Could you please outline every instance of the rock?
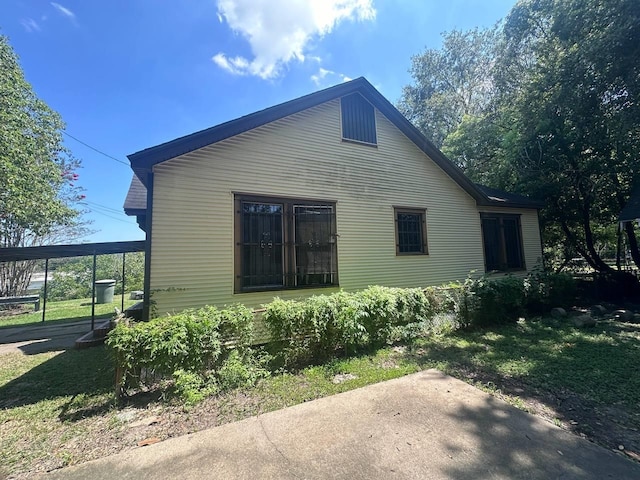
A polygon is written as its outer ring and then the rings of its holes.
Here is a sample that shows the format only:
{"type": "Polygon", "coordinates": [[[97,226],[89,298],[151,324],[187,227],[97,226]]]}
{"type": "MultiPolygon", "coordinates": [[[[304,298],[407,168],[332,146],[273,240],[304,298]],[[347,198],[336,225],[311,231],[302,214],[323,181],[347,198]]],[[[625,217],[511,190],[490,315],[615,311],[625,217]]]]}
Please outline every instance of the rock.
{"type": "Polygon", "coordinates": [[[136,411],[134,410],[124,410],[115,415],[117,419],[122,422],[129,422],[135,418],[136,416],[136,411]]]}
{"type": "Polygon", "coordinates": [[[348,373],[346,374],[338,374],[333,377],[332,382],[333,383],[335,384],[339,384],[349,380],[357,379],[358,377],[355,375],[348,373]]]}
{"type": "Polygon", "coordinates": [[[596,325],[596,320],[589,315],[587,314],[583,314],[572,318],[573,323],[577,328],[581,328],[592,327],[596,325]]]}
{"type": "Polygon", "coordinates": [[[634,314],[633,319],[631,321],[632,323],[636,323],[636,324],[640,323],[640,314],[636,314],[638,313],[634,314]]]}
{"type": "Polygon", "coordinates": [[[556,307],[551,310],[551,316],[555,318],[563,318],[567,316],[567,314],[566,310],[560,307],[556,307]]]}
{"type": "Polygon", "coordinates": [[[131,423],[129,425],[130,428],[134,428],[144,426],[149,426],[160,422],[160,417],[156,416],[150,416],[131,423]]]}
{"type": "Polygon", "coordinates": [[[629,310],[624,310],[620,309],[622,310],[617,310],[613,312],[613,316],[616,320],[624,322],[629,322],[633,320],[634,318],[634,313],[629,310]]]}
{"type": "Polygon", "coordinates": [[[591,308],[591,315],[597,317],[603,316],[607,313],[607,309],[603,306],[598,304],[599,305],[593,305],[591,308]]]}

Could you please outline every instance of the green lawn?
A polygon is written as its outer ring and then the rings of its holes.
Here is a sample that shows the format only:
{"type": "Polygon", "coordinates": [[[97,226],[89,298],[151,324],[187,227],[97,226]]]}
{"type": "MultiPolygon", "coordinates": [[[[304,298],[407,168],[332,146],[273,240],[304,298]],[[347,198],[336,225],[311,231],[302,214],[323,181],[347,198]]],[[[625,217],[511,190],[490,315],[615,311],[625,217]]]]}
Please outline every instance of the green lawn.
{"type": "MultiPolygon", "coordinates": [[[[79,320],[91,318],[91,298],[86,298],[54,302],[48,301],[46,305],[46,313],[45,322],[68,320],[79,320]]],[[[25,305],[23,313],[7,315],[5,312],[0,312],[0,328],[42,322],[42,308],[43,302],[41,301],[41,311],[33,311],[32,305],[25,305]]],[[[121,296],[115,296],[113,302],[109,304],[95,304],[95,311],[96,317],[109,317],[113,315],[115,308],[121,309],[121,296]]],[[[137,300],[130,300],[125,295],[125,309],[137,302],[137,300]]]]}
{"type": "Polygon", "coordinates": [[[420,339],[405,346],[390,347],[355,357],[337,359],[322,365],[308,367],[299,372],[274,374],[254,387],[221,394],[188,408],[158,391],[141,392],[119,409],[112,402],[113,366],[105,346],[86,350],[32,355],[8,354],[0,357],[0,444],[3,460],[0,474],[29,474],[80,462],[133,447],[144,438],[157,437],[163,439],[206,428],[434,367],[473,384],[527,410],[532,395],[550,399],[549,406],[559,417],[550,419],[614,450],[620,441],[629,450],[640,444],[640,376],[635,374],[640,356],[640,325],[603,321],[596,328],[582,330],[551,318],[481,331],[459,332],[420,339]],[[121,415],[130,413],[135,420],[156,416],[161,420],[149,426],[133,428],[121,415]],[[336,374],[354,375],[341,383],[333,382],[336,374]],[[565,418],[558,404],[571,398],[565,418]],[[515,383],[520,389],[508,390],[515,383]]]}

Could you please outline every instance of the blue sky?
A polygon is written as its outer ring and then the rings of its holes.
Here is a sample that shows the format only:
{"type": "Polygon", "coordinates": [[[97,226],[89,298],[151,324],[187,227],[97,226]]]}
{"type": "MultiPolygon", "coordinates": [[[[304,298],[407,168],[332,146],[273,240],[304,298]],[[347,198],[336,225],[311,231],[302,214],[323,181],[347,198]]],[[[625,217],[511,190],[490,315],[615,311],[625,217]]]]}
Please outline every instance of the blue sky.
{"type": "Polygon", "coordinates": [[[176,2],[144,0],[62,0],[55,2],[40,0],[2,0],[0,7],[0,33],[7,35],[21,62],[26,77],[40,98],[62,115],[70,135],[119,161],[107,157],[66,136],[65,144],[82,163],[79,182],[86,190],[88,214],[95,232],[86,241],[110,241],[144,239],[133,218],[126,217],[121,208],[132,176],[126,155],[358,76],[364,76],[394,104],[400,97],[402,86],[410,83],[409,69],[411,56],[440,45],[442,31],[491,26],[506,15],[516,0],[187,0],[176,2]]]}

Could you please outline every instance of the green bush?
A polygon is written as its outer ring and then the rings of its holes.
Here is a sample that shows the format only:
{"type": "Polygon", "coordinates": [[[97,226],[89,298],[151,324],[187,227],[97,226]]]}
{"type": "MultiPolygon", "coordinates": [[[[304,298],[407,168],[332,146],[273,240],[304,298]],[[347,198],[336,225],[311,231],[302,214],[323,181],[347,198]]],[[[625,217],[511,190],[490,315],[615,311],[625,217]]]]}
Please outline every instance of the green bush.
{"type": "Polygon", "coordinates": [[[475,280],[467,279],[454,294],[455,312],[460,324],[467,327],[476,326],[483,327],[516,322],[525,312],[526,299],[523,280],[509,275],[498,279],[489,278],[485,276],[475,280]]]}
{"type": "Polygon", "coordinates": [[[396,340],[402,333],[401,327],[426,321],[433,315],[434,311],[427,296],[419,289],[403,289],[374,286],[360,292],[350,293],[340,292],[329,295],[314,296],[301,301],[286,301],[277,298],[265,307],[263,318],[273,338],[283,341],[280,354],[285,365],[293,365],[307,362],[311,360],[323,360],[332,356],[338,351],[352,352],[362,348],[377,346],[396,340]]]}
{"type": "Polygon", "coordinates": [[[534,270],[528,277],[524,279],[524,284],[527,301],[527,310],[533,313],[540,314],[554,307],[568,307],[572,305],[576,298],[577,292],[577,285],[575,280],[569,273],[558,273],[539,270],[534,270]]]}
{"type": "MultiPolygon", "coordinates": [[[[239,305],[221,311],[213,307],[206,307],[196,310],[186,310],[178,314],[155,319],[148,322],[133,323],[121,322],[109,333],[107,344],[114,354],[116,364],[122,375],[121,385],[125,387],[134,387],[140,384],[142,371],[151,372],[154,377],[173,377],[175,390],[188,401],[199,397],[193,392],[214,388],[219,382],[219,376],[227,361],[232,358],[235,363],[246,363],[252,372],[257,368],[252,349],[253,312],[245,306],[239,305]]],[[[224,385],[231,383],[225,380],[224,385]]]]}

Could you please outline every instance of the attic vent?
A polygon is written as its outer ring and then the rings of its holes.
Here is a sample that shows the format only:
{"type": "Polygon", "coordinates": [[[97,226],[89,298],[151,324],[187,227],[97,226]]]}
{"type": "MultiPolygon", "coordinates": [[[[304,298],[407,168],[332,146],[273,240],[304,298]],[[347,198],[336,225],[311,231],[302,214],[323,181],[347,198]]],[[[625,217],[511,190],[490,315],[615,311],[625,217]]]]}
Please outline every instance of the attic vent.
{"type": "Polygon", "coordinates": [[[375,145],[377,144],[375,117],[374,107],[357,92],[341,98],[342,128],[342,136],[344,140],[360,142],[375,145]]]}

